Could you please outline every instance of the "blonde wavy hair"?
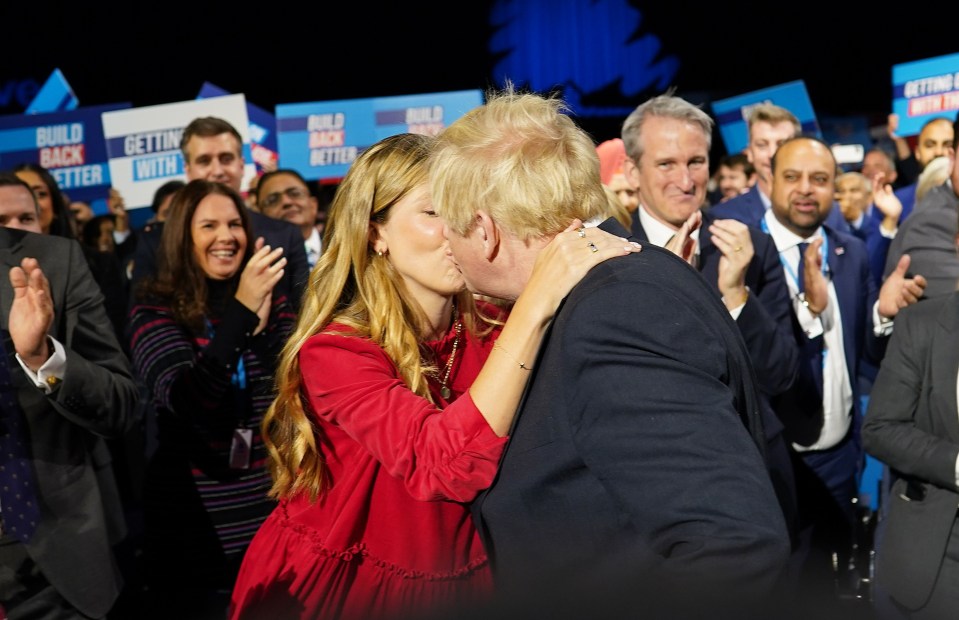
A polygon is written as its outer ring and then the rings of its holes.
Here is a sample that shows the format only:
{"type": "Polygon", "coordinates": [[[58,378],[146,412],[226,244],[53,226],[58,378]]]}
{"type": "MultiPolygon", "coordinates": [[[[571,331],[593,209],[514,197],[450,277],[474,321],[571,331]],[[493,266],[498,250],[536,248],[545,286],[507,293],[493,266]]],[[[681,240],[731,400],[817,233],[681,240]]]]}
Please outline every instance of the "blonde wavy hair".
{"type": "MultiPolygon", "coordinates": [[[[428,182],[427,162],[434,138],[412,134],[398,134],[377,142],[357,157],[337,190],[329,212],[323,240],[324,251],[310,275],[295,329],[282,350],[276,377],[277,395],[262,423],[263,438],[270,457],[269,467],[274,482],[269,496],[283,499],[306,491],[314,502],[327,482],[320,448],[321,432],[312,421],[298,357],[300,349],[309,338],[336,322],[355,330],[349,337],[369,338],[387,353],[412,391],[432,401],[425,376],[436,367],[423,361],[420,336],[430,329],[425,313],[410,297],[402,279],[386,256],[377,256],[371,245],[371,225],[389,220],[391,207],[418,187],[428,182]]],[[[487,319],[479,314],[471,294],[465,289],[456,295],[455,303],[465,328],[473,333],[490,327],[487,319]]]]}
{"type": "Polygon", "coordinates": [[[464,236],[474,224],[476,211],[482,209],[501,225],[520,238],[538,238],[559,233],[575,218],[585,221],[608,213],[609,204],[600,179],[600,163],[592,138],[574,123],[564,102],[558,98],[517,92],[508,84],[502,91],[488,91],[486,103],[469,111],[440,133],[431,158],[431,185],[434,208],[454,233],[464,236]]]}

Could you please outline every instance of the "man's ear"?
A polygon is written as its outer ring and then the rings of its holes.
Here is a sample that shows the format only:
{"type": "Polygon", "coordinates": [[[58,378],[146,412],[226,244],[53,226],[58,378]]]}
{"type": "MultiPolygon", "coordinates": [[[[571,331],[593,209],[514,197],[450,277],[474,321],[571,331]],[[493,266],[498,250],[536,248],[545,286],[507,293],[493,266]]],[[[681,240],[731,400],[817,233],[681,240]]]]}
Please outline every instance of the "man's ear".
{"type": "Polygon", "coordinates": [[[483,244],[484,258],[489,261],[494,257],[498,251],[500,240],[500,233],[499,228],[495,222],[488,213],[482,210],[478,210],[475,215],[477,232],[483,244]]]}
{"type": "Polygon", "coordinates": [[[639,171],[638,167],[632,159],[627,157],[623,163],[623,170],[627,180],[634,189],[639,189],[639,171]]]}

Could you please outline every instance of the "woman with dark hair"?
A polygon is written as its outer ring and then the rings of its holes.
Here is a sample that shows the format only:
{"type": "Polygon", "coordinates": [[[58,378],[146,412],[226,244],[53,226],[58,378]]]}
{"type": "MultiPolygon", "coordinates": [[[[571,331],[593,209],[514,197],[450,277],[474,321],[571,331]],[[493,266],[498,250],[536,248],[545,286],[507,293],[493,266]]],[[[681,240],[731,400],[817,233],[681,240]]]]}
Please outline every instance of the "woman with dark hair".
{"type": "Polygon", "coordinates": [[[42,233],[80,240],[89,267],[104,296],[104,304],[121,346],[125,344],[124,332],[126,323],[127,299],[127,280],[115,251],[101,252],[82,242],[82,236],[77,228],[65,197],[56,180],[46,168],[31,162],[23,162],[14,167],[13,172],[30,187],[35,196],[39,211],[39,222],[42,233]]]}
{"type": "Polygon", "coordinates": [[[281,248],[273,249],[251,238],[249,218],[242,197],[228,186],[196,179],[177,192],[159,244],[157,273],[138,285],[131,313],[130,346],[135,369],[152,394],[157,414],[158,444],[146,471],[144,560],[148,589],[155,599],[148,601],[148,609],[159,617],[208,618],[213,613],[223,614],[243,554],[257,529],[276,504],[266,496],[271,486],[259,424],[273,397],[273,378],[278,354],[295,320],[286,297],[273,297],[273,288],[283,275],[286,262],[281,248]]]}
{"type": "Polygon", "coordinates": [[[51,234],[63,237],[76,238],[71,213],[63,193],[55,179],[46,168],[31,162],[25,162],[16,166],[13,170],[15,174],[30,186],[38,203],[41,229],[44,234],[51,234]]]}

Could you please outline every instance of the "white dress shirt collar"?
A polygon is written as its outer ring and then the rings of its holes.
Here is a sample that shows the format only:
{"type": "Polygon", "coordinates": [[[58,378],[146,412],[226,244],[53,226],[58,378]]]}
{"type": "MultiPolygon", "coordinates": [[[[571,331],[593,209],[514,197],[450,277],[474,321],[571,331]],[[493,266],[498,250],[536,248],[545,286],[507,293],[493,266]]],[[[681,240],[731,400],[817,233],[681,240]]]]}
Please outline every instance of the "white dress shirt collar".
{"type": "MultiPolygon", "coordinates": [[[[656,219],[649,213],[644,205],[640,205],[638,212],[640,222],[645,232],[650,243],[663,248],[667,243],[677,231],[677,230],[663,223],[656,219]]],[[[698,241],[699,231],[698,229],[689,235],[697,242],[697,248],[696,252],[698,253],[698,241]]]]}
{"type": "Polygon", "coordinates": [[[778,251],[781,253],[789,249],[797,246],[802,242],[809,242],[823,235],[823,229],[821,225],[811,236],[804,238],[796,234],[788,229],[778,221],[771,209],[768,209],[764,215],[764,228],[773,239],[778,251]]]}
{"type": "Polygon", "coordinates": [[[313,227],[310,237],[306,239],[304,243],[308,261],[311,267],[315,264],[319,257],[322,249],[321,242],[321,238],[317,229],[313,227]]]}

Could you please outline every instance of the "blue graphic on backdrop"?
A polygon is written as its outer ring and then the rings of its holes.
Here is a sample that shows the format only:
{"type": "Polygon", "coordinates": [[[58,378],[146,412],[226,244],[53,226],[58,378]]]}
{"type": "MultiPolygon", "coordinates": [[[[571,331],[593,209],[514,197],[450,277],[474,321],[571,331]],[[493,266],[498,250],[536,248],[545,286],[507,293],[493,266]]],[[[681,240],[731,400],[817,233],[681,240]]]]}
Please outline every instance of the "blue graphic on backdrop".
{"type": "Polygon", "coordinates": [[[576,114],[582,116],[626,116],[634,107],[601,107],[584,105],[585,98],[597,93],[617,94],[625,100],[663,92],[672,84],[680,65],[678,57],[662,54],[660,37],[641,30],[642,13],[625,0],[572,0],[565,2],[550,0],[497,0],[490,11],[491,24],[496,30],[490,41],[490,53],[500,57],[493,69],[493,79],[502,86],[508,78],[518,87],[525,86],[542,93],[562,86],[564,99],[576,114]]]}
{"type": "Polygon", "coordinates": [[[57,67],[52,73],[25,111],[26,114],[34,114],[51,113],[74,110],[79,106],[79,101],[61,70],[57,67]]]}

